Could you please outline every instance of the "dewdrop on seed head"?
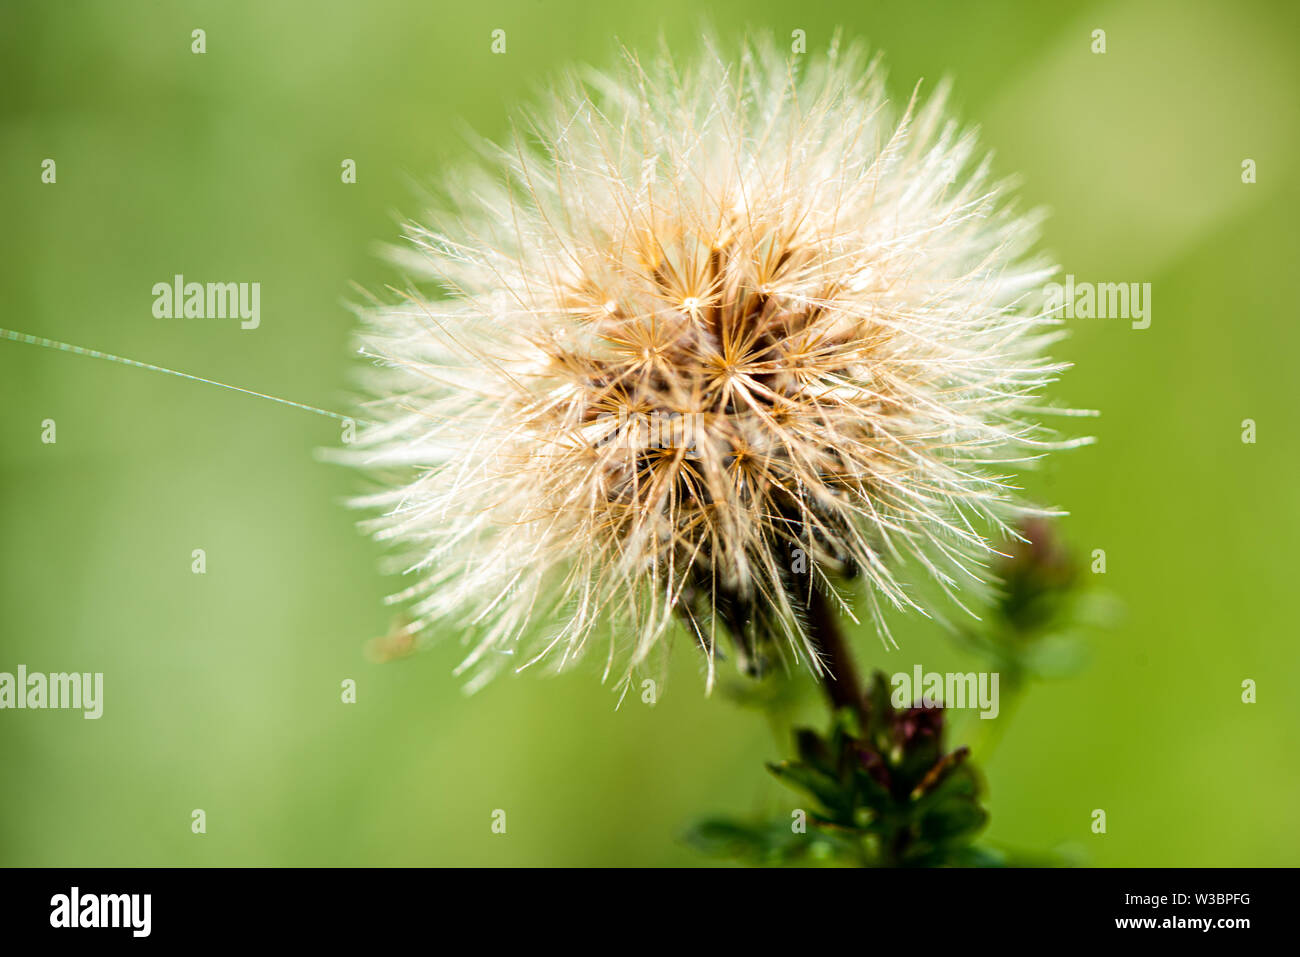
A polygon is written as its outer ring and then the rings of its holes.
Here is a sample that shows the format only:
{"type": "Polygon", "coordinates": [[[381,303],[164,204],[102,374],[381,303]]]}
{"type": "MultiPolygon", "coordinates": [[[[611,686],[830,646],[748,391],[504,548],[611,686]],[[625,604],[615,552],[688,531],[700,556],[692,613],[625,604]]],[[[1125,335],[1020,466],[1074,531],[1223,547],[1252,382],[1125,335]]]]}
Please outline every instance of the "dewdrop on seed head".
{"type": "Polygon", "coordinates": [[[729,651],[749,671],[774,657],[819,670],[804,615],[813,588],[848,613],[832,580],[857,575],[864,608],[887,640],[881,603],[919,608],[896,574],[909,559],[949,592],[987,579],[986,560],[1027,508],[1016,503],[1007,470],[1062,445],[1034,421],[1040,391],[1064,368],[1042,356],[1057,334],[1035,295],[1055,269],[1030,255],[1036,222],[1009,209],[969,134],[945,117],[942,94],[900,110],[887,103],[882,69],[859,48],[790,61],[767,42],[751,42],[734,58],[712,49],[690,66],[628,57],[620,70],[565,80],[515,137],[453,188],[446,212],[407,232],[421,255],[405,260],[421,293],[364,315],[373,402],[354,459],[391,484],[364,499],[376,537],[392,542],[412,584],[393,598],[409,606],[418,633],[462,633],[472,647],[462,667],[478,682],[500,669],[544,661],[562,669],[592,651],[619,680],[648,664],[677,630],[704,650],[711,687],[716,656],[729,651]],[[690,429],[651,427],[685,420],[690,429]]]}

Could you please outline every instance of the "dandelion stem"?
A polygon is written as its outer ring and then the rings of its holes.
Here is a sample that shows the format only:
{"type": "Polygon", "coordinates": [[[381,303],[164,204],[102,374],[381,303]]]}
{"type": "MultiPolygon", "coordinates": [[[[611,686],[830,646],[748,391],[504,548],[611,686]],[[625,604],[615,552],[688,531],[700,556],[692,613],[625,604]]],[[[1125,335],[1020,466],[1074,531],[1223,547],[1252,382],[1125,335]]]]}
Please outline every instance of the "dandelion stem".
{"type": "Polygon", "coordinates": [[[807,600],[807,624],[810,637],[820,654],[822,666],[819,679],[833,709],[849,708],[861,716],[864,708],[864,696],[850,648],[829,603],[823,594],[813,588],[807,600]]]}

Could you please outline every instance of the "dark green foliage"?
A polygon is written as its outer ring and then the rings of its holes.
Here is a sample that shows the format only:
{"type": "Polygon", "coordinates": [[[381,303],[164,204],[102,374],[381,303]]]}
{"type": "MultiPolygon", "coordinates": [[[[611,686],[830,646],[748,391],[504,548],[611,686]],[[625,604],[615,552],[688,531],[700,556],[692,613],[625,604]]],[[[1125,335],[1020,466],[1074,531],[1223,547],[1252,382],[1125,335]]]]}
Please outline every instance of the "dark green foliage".
{"type": "Polygon", "coordinates": [[[869,866],[923,866],[996,864],[992,855],[974,849],[969,845],[988,818],[980,803],[981,783],[963,748],[945,753],[943,746],[943,710],[938,708],[893,709],[885,676],[877,672],[860,715],[841,709],[826,736],[807,729],[795,733],[796,758],[768,766],[780,780],[813,799],[806,811],[806,828],[798,828],[797,811],[788,818],[756,825],[714,818],[696,825],[687,835],[691,843],[709,853],[753,863],[770,865],[818,863],[869,866]]]}

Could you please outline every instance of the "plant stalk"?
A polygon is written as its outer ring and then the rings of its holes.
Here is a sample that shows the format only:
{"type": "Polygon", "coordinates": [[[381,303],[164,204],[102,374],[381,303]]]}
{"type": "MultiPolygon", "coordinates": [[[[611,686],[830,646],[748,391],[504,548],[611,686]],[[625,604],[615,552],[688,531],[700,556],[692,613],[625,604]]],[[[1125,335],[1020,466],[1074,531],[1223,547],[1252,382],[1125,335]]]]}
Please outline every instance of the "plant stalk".
{"type": "Polygon", "coordinates": [[[849,708],[859,715],[864,713],[865,699],[850,648],[829,601],[821,592],[814,588],[810,590],[806,605],[809,636],[820,655],[822,667],[819,680],[833,710],[849,708]]]}

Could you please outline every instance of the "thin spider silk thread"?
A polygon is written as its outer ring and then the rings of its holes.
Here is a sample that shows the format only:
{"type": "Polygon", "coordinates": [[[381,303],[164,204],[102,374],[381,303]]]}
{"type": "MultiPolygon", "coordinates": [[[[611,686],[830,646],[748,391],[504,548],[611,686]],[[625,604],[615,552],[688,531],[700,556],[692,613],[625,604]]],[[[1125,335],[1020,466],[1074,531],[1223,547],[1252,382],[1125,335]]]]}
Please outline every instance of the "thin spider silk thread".
{"type": "Polygon", "coordinates": [[[215,386],[232,391],[260,398],[344,422],[350,421],[359,424],[366,424],[364,420],[291,400],[215,380],[108,353],[42,337],[0,328],[0,338],[19,343],[32,345],[104,360],[215,386]]]}

